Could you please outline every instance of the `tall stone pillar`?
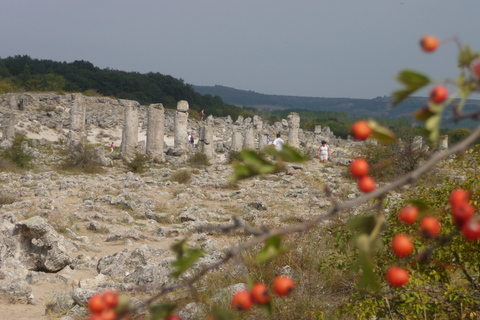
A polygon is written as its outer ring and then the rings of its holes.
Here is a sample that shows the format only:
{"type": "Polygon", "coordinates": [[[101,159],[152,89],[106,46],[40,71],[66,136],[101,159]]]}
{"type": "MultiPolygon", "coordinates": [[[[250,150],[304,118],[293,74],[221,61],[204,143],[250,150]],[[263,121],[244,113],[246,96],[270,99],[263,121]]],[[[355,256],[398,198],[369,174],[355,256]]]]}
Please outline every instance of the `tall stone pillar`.
{"type": "Polygon", "coordinates": [[[214,157],[214,151],[213,134],[213,130],[211,126],[207,125],[200,128],[200,140],[199,138],[201,151],[206,155],[208,160],[212,160],[214,157]]]}
{"type": "Polygon", "coordinates": [[[298,113],[292,112],[288,115],[287,120],[289,129],[288,136],[288,144],[293,147],[298,148],[300,145],[298,135],[298,133],[300,125],[300,117],[298,113]]]}
{"type": "Polygon", "coordinates": [[[2,129],[2,141],[14,141],[15,137],[15,131],[16,117],[17,119],[16,114],[12,113],[7,113],[3,115],[2,124],[1,123],[2,129]]]}
{"type": "Polygon", "coordinates": [[[439,150],[444,150],[448,149],[448,135],[443,135],[445,136],[440,136],[439,141],[439,150]]]}
{"type": "Polygon", "coordinates": [[[70,128],[69,132],[67,136],[67,145],[70,147],[76,146],[80,143],[84,143],[86,138],[85,131],[86,108],[83,102],[83,94],[74,93],[71,97],[72,97],[72,101],[70,109],[70,128]]]}
{"type": "Polygon", "coordinates": [[[121,155],[123,159],[129,162],[135,159],[136,154],[136,149],[138,142],[138,106],[131,101],[125,101],[125,116],[124,127],[122,132],[121,155]]]}
{"type": "Polygon", "coordinates": [[[187,139],[188,137],[187,125],[188,121],[188,114],[189,106],[188,101],[182,100],[177,103],[177,110],[175,114],[174,125],[174,148],[180,148],[186,150],[188,143],[187,139]]]}
{"type": "Polygon", "coordinates": [[[232,140],[231,151],[235,151],[238,152],[242,150],[243,141],[243,137],[241,133],[237,131],[234,131],[232,136],[232,140]]]}
{"type": "Polygon", "coordinates": [[[250,125],[246,128],[245,134],[243,148],[252,150],[255,148],[254,144],[255,140],[254,131],[253,127],[250,125]]]}
{"type": "Polygon", "coordinates": [[[263,132],[263,121],[260,116],[255,115],[253,118],[253,123],[255,131],[255,134],[258,138],[258,147],[261,151],[266,145],[266,137],[263,132]]]}
{"type": "Polygon", "coordinates": [[[148,109],[147,120],[148,121],[146,137],[146,154],[154,160],[157,161],[162,161],[163,157],[164,139],[164,125],[165,119],[164,108],[162,104],[151,104],[148,109]]]}

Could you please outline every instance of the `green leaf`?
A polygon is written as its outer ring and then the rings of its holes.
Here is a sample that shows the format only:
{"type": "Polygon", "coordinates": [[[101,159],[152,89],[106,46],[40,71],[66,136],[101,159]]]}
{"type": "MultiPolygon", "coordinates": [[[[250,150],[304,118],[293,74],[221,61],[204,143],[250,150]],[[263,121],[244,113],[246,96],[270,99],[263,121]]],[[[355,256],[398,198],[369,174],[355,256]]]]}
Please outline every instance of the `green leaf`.
{"type": "Polygon", "coordinates": [[[431,116],[436,115],[429,109],[428,105],[417,110],[414,114],[414,118],[415,120],[424,121],[428,120],[431,116]]]}
{"type": "Polygon", "coordinates": [[[351,230],[355,230],[359,232],[360,233],[370,234],[374,228],[376,224],[376,218],[373,216],[354,216],[348,220],[347,225],[351,230]]]}
{"type": "Polygon", "coordinates": [[[268,239],[265,243],[265,245],[263,249],[259,252],[255,260],[259,263],[263,263],[276,257],[282,253],[284,252],[284,250],[281,246],[281,237],[279,236],[273,236],[268,239]]]}
{"type": "Polygon", "coordinates": [[[185,239],[176,243],[170,248],[177,253],[177,260],[173,261],[171,264],[174,270],[171,275],[177,279],[181,274],[192,266],[199,258],[203,256],[203,251],[198,249],[192,249],[187,246],[185,239]]]}
{"type": "Polygon", "coordinates": [[[431,116],[426,120],[425,125],[425,129],[428,134],[428,138],[432,143],[437,144],[439,139],[439,131],[440,127],[441,113],[438,113],[431,116]]]}
{"type": "Polygon", "coordinates": [[[396,135],[391,130],[386,127],[379,124],[375,121],[369,118],[368,123],[372,131],[371,136],[373,138],[383,143],[392,143],[396,141],[396,135]]]}
{"type": "Polygon", "coordinates": [[[266,316],[270,317],[272,314],[272,306],[271,302],[268,302],[268,303],[260,305],[260,309],[266,314],[266,316]]]}
{"type": "Polygon", "coordinates": [[[176,305],[172,304],[160,304],[158,305],[154,305],[149,307],[150,315],[147,320],[158,320],[167,318],[174,309],[175,309],[176,305]]]}
{"type": "Polygon", "coordinates": [[[480,56],[479,52],[473,52],[470,47],[469,45],[466,45],[458,51],[458,64],[459,68],[470,68],[470,66],[474,60],[478,59],[480,56]]]}
{"type": "Polygon", "coordinates": [[[214,320],[231,320],[235,319],[234,315],[228,311],[226,310],[221,309],[217,307],[213,307],[211,313],[212,316],[214,320]]]}
{"type": "Polygon", "coordinates": [[[306,158],[295,148],[292,147],[286,144],[278,154],[279,158],[287,162],[304,162],[306,158]]]}
{"type": "Polygon", "coordinates": [[[404,100],[409,96],[416,91],[420,89],[424,86],[430,83],[430,79],[426,76],[411,70],[404,70],[399,73],[396,78],[399,82],[406,87],[402,90],[394,91],[392,94],[393,101],[392,103],[394,107],[404,100]]]}

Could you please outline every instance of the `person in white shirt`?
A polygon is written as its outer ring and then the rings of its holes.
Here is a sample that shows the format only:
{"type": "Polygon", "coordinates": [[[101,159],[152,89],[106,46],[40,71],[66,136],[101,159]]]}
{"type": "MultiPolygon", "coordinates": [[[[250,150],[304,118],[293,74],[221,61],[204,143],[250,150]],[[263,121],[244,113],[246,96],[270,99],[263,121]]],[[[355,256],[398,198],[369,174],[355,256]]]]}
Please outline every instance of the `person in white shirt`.
{"type": "Polygon", "coordinates": [[[329,145],[325,142],[327,141],[322,141],[317,153],[318,153],[318,157],[320,158],[320,161],[326,163],[330,158],[330,150],[329,145]]]}
{"type": "Polygon", "coordinates": [[[275,146],[275,150],[279,152],[282,151],[284,143],[284,141],[279,137],[281,136],[280,133],[277,133],[276,139],[274,140],[273,145],[275,146]]]}

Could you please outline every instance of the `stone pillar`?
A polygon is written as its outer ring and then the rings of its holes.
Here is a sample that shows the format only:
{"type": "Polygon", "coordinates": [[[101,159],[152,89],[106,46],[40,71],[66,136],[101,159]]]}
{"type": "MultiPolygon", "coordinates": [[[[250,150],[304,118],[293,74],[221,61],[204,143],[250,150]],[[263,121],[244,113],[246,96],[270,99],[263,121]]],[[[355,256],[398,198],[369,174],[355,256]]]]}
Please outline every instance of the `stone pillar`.
{"type": "Polygon", "coordinates": [[[289,129],[288,136],[288,144],[293,147],[298,148],[300,145],[298,135],[298,133],[300,125],[300,117],[298,113],[292,112],[288,115],[287,120],[289,129]]]}
{"type": "Polygon", "coordinates": [[[2,124],[1,123],[2,129],[2,141],[14,141],[15,137],[16,114],[12,113],[7,113],[3,115],[2,124]]]}
{"type": "Polygon", "coordinates": [[[70,128],[69,132],[67,136],[67,144],[70,148],[80,143],[84,143],[86,138],[85,131],[86,108],[83,102],[83,95],[81,94],[75,93],[71,95],[72,99],[70,110],[70,128]]]}
{"type": "Polygon", "coordinates": [[[185,150],[187,149],[188,141],[187,142],[188,135],[187,126],[189,105],[187,101],[182,100],[177,103],[177,110],[175,114],[174,125],[174,148],[180,148],[185,150]]]}
{"type": "Polygon", "coordinates": [[[412,147],[411,145],[412,150],[419,150],[423,148],[423,140],[422,136],[415,136],[412,142],[412,147]]]}
{"type": "Polygon", "coordinates": [[[266,137],[263,132],[263,122],[260,116],[255,115],[253,118],[253,123],[255,131],[255,134],[258,138],[258,147],[261,151],[266,145],[266,137]]]}
{"type": "Polygon", "coordinates": [[[121,153],[121,157],[128,162],[134,160],[136,155],[136,149],[138,142],[138,107],[134,103],[130,101],[125,101],[125,116],[124,127],[122,133],[121,153]]]}
{"type": "Polygon", "coordinates": [[[444,150],[448,149],[448,135],[443,135],[445,136],[440,136],[439,141],[439,150],[444,150]]]}
{"type": "Polygon", "coordinates": [[[164,140],[164,125],[165,119],[164,108],[162,104],[151,104],[148,109],[147,120],[148,121],[146,137],[146,154],[150,157],[155,161],[162,161],[163,156],[164,140]]]}
{"type": "Polygon", "coordinates": [[[207,125],[200,128],[200,139],[199,139],[201,151],[206,155],[208,160],[212,160],[214,157],[214,153],[213,134],[213,130],[211,126],[207,125]]]}
{"type": "Polygon", "coordinates": [[[253,127],[250,125],[246,128],[245,134],[243,148],[252,150],[255,148],[254,144],[255,140],[254,131],[253,127]]]}
{"type": "Polygon", "coordinates": [[[240,132],[236,131],[234,131],[232,136],[232,140],[231,151],[236,151],[238,152],[242,150],[243,138],[242,134],[240,132]]]}

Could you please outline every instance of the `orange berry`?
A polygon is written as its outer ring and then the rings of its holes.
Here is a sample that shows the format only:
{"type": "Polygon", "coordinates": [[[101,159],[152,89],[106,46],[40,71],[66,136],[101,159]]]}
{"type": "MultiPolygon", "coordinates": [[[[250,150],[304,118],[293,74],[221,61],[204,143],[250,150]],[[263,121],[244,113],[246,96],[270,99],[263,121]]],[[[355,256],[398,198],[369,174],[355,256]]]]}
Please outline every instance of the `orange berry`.
{"type": "Polygon", "coordinates": [[[411,205],[407,205],[400,210],[399,217],[400,220],[409,225],[415,223],[416,220],[419,212],[419,209],[416,207],[411,205]]]}
{"type": "Polygon", "coordinates": [[[252,300],[251,296],[249,292],[245,290],[241,291],[239,291],[235,293],[232,299],[232,307],[237,310],[244,311],[248,310],[251,308],[252,304],[252,300]]]}
{"type": "Polygon", "coordinates": [[[452,208],[457,206],[463,203],[468,203],[470,198],[470,196],[469,192],[468,192],[463,189],[456,189],[451,192],[449,200],[450,204],[452,207],[452,208]]]}
{"type": "Polygon", "coordinates": [[[117,316],[116,312],[112,309],[106,309],[100,314],[100,318],[103,320],[114,320],[118,317],[117,316]]]}
{"type": "Polygon", "coordinates": [[[358,180],[358,186],[359,190],[365,193],[368,193],[374,191],[376,187],[375,184],[375,182],[373,178],[367,175],[363,177],[358,180]]]}
{"type": "Polygon", "coordinates": [[[178,316],[169,316],[164,320],[183,320],[178,316]]]}
{"type": "Polygon", "coordinates": [[[105,303],[101,295],[99,294],[95,294],[89,299],[88,303],[88,307],[90,311],[94,314],[100,314],[106,307],[105,303]]]}
{"type": "Polygon", "coordinates": [[[405,257],[409,255],[413,252],[414,248],[414,246],[412,242],[409,237],[403,234],[398,234],[393,238],[392,243],[392,249],[397,256],[401,258],[405,257]]]}
{"type": "Polygon", "coordinates": [[[386,279],[388,283],[392,286],[397,287],[401,287],[407,284],[409,279],[409,275],[407,271],[404,269],[398,266],[393,266],[388,269],[386,276],[386,279]]]}
{"type": "Polygon", "coordinates": [[[370,135],[372,130],[371,129],[367,121],[363,120],[359,120],[352,125],[351,129],[351,133],[356,140],[358,140],[362,141],[367,139],[370,135]]]}
{"type": "Polygon", "coordinates": [[[476,76],[480,78],[480,60],[478,60],[475,65],[474,64],[473,70],[476,75],[476,76]]]}
{"type": "Polygon", "coordinates": [[[430,101],[437,104],[441,103],[447,99],[448,95],[448,89],[444,86],[435,86],[430,92],[430,101]]]}
{"type": "Polygon", "coordinates": [[[281,296],[285,296],[289,294],[294,288],[294,282],[291,278],[287,276],[282,275],[276,277],[273,283],[273,290],[277,295],[281,296]]]}
{"type": "Polygon", "coordinates": [[[119,297],[117,293],[113,291],[107,291],[102,294],[102,297],[104,301],[107,308],[114,308],[118,305],[119,301],[119,297]]]}
{"type": "Polygon", "coordinates": [[[420,224],[420,228],[424,234],[425,235],[430,237],[434,237],[437,236],[440,231],[440,224],[436,218],[430,216],[426,216],[421,220],[420,224]]]}
{"type": "Polygon", "coordinates": [[[367,175],[369,170],[369,165],[367,161],[365,159],[361,158],[355,158],[357,159],[353,160],[350,166],[350,170],[353,177],[358,178],[362,178],[362,177],[367,175]]]}
{"type": "Polygon", "coordinates": [[[435,51],[438,47],[439,45],[439,41],[437,37],[429,35],[426,35],[421,38],[420,45],[423,51],[427,52],[431,52],[435,51]]]}
{"type": "Polygon", "coordinates": [[[262,283],[257,283],[251,288],[250,292],[252,299],[253,303],[260,304],[265,304],[269,302],[270,300],[270,296],[268,292],[268,289],[266,285],[262,283]]]}
{"type": "Polygon", "coordinates": [[[474,208],[470,204],[465,202],[455,206],[452,208],[453,214],[453,221],[457,226],[462,227],[464,223],[468,221],[473,217],[474,213],[474,208]]]}

